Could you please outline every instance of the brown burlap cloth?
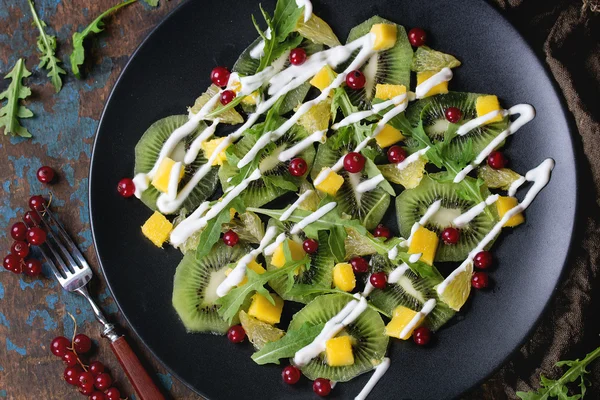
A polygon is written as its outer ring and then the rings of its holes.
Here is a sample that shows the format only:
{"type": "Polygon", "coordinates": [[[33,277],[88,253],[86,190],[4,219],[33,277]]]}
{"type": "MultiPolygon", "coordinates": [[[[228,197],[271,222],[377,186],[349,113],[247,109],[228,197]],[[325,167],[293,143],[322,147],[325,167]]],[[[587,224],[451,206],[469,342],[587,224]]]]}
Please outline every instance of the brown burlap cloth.
{"type": "MultiPolygon", "coordinates": [[[[545,59],[565,98],[569,109],[573,115],[575,143],[580,175],[579,179],[580,199],[577,231],[568,267],[555,296],[531,339],[495,374],[479,388],[466,395],[465,399],[516,399],[516,391],[528,391],[539,387],[539,373],[555,378],[561,375],[561,370],[552,367],[559,360],[581,358],[600,345],[600,282],[598,277],[600,252],[600,213],[598,193],[600,188],[600,0],[494,0],[537,52],[545,59]]],[[[592,385],[585,397],[589,399],[600,399],[600,359],[591,365],[589,379],[592,385]]]]}

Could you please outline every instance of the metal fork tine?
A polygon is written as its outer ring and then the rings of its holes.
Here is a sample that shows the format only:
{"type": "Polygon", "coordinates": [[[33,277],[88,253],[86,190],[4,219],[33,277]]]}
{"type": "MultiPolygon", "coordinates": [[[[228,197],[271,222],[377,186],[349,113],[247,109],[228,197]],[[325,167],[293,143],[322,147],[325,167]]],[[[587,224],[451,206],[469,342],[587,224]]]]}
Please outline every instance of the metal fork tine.
{"type": "Polygon", "coordinates": [[[69,275],[73,273],[68,267],[64,261],[61,257],[52,240],[46,240],[46,244],[54,256],[56,263],[61,270],[64,276],[68,279],[69,275]]]}
{"type": "MultiPolygon", "coordinates": [[[[86,268],[90,268],[89,265],[85,259],[75,243],[68,234],[65,230],[62,225],[50,210],[48,207],[45,207],[45,212],[57,227],[59,234],[70,248],[72,253],[76,257],[79,262],[81,267],[86,268]]],[[[36,209],[37,214],[41,214],[36,209]]]]}
{"type": "Polygon", "coordinates": [[[56,267],[56,266],[53,260],[51,259],[43,248],[43,246],[40,246],[39,249],[45,259],[46,262],[49,266],[51,270],[52,271],[59,282],[60,284],[64,279],[66,277],[62,275],[56,267]]]}
{"type": "MultiPolygon", "coordinates": [[[[41,218],[41,223],[45,226],[47,233],[47,242],[52,251],[54,246],[54,245],[50,246],[52,239],[56,245],[60,250],[66,259],[67,263],[62,262],[67,266],[67,270],[70,273],[74,273],[79,267],[71,255],[65,247],[56,233],[51,226],[42,215],[38,212],[41,218]]],[[[55,256],[59,257],[56,253],[55,256]]]]}

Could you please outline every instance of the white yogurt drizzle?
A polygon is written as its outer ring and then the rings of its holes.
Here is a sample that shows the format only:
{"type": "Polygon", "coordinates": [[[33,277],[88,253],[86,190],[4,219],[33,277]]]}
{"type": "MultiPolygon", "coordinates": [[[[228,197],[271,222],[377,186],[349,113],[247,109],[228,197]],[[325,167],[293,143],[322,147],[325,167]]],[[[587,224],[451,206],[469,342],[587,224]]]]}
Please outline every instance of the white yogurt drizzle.
{"type": "Polygon", "coordinates": [[[520,104],[512,107],[508,110],[508,115],[512,115],[519,114],[519,116],[516,120],[509,124],[509,127],[492,140],[477,156],[474,161],[458,173],[454,179],[454,183],[461,182],[474,168],[485,160],[491,152],[495,150],[499,145],[511,135],[515,133],[524,125],[532,120],[535,116],[535,110],[531,105],[525,104],[520,104]]]}
{"type": "Polygon", "coordinates": [[[354,296],[356,300],[352,300],[336,315],[327,322],[317,337],[309,344],[296,352],[293,359],[295,364],[301,367],[307,364],[314,358],[326,350],[326,342],[335,336],[345,327],[352,323],[368,308],[367,300],[358,293],[354,296]]]}
{"type": "Polygon", "coordinates": [[[283,212],[279,219],[279,221],[286,221],[299,206],[313,193],[313,192],[314,191],[309,189],[301,195],[298,198],[287,210],[283,212]]]}
{"type": "Polygon", "coordinates": [[[400,333],[399,337],[404,337],[411,333],[424,318],[435,308],[436,304],[436,299],[428,299],[424,304],[422,308],[411,320],[403,329],[400,333]]]}
{"type": "Polygon", "coordinates": [[[301,220],[296,224],[293,227],[290,232],[292,235],[298,233],[307,226],[312,223],[317,221],[317,220],[325,215],[331,211],[336,207],[337,203],[335,202],[330,202],[319,208],[317,210],[301,220]]]}
{"type": "Polygon", "coordinates": [[[510,186],[508,191],[508,195],[510,196],[514,196],[519,188],[523,185],[526,181],[525,177],[521,176],[521,177],[513,182],[510,186]]]}
{"type": "Polygon", "coordinates": [[[416,161],[430,149],[430,146],[426,146],[426,147],[420,150],[415,152],[409,156],[404,160],[396,165],[398,170],[403,170],[409,166],[411,164],[416,161]]]}
{"type": "Polygon", "coordinates": [[[487,206],[494,204],[498,199],[499,195],[495,194],[489,196],[482,202],[474,206],[466,212],[458,216],[453,220],[453,224],[458,228],[460,228],[464,226],[470,222],[485,210],[487,206]]]}
{"type": "Polygon", "coordinates": [[[405,102],[407,97],[406,93],[393,97],[393,98],[374,105],[371,110],[361,111],[352,113],[337,123],[332,125],[331,128],[334,130],[347,126],[351,124],[359,122],[371,116],[375,115],[391,106],[397,106],[405,102]]]}
{"type": "Polygon", "coordinates": [[[286,239],[286,237],[285,233],[280,233],[277,237],[274,242],[267,246],[264,250],[264,255],[269,256],[273,254],[278,246],[286,239]]]}
{"type": "MultiPolygon", "coordinates": [[[[437,200],[431,204],[426,211],[419,221],[416,221],[411,228],[411,232],[409,237],[404,241],[399,244],[405,247],[411,246],[410,245],[413,237],[417,230],[422,226],[426,225],[429,220],[438,212],[441,207],[441,200],[437,200]]],[[[410,262],[415,262],[414,260],[410,262]]]]}
{"type": "Polygon", "coordinates": [[[279,154],[278,159],[280,162],[284,162],[295,157],[297,155],[316,142],[325,143],[327,130],[321,130],[313,133],[290,148],[283,151],[279,154]]]}
{"type": "Polygon", "coordinates": [[[388,276],[388,283],[393,284],[397,283],[407,270],[409,270],[409,266],[405,263],[402,263],[402,264],[393,270],[388,276]]]}
{"type": "Polygon", "coordinates": [[[246,275],[246,272],[248,264],[255,260],[258,255],[262,253],[264,249],[273,239],[277,233],[277,228],[274,226],[270,226],[266,231],[264,236],[260,242],[258,247],[242,257],[231,272],[221,284],[217,287],[216,292],[219,297],[223,297],[233,288],[241,283],[246,275]]]}
{"type": "Polygon", "coordinates": [[[310,0],[296,0],[297,7],[300,8],[304,7],[304,22],[306,23],[312,16],[312,12],[313,8],[312,4],[310,0]]]}
{"type": "Polygon", "coordinates": [[[422,253],[414,253],[416,254],[412,254],[409,258],[409,262],[414,263],[418,262],[422,255],[422,253]]]}
{"type": "Polygon", "coordinates": [[[374,370],[375,371],[367,383],[361,391],[355,398],[355,400],[365,400],[375,386],[387,371],[391,363],[390,358],[385,357],[380,364],[375,367],[374,370]]]}
{"type": "Polygon", "coordinates": [[[500,115],[504,117],[508,114],[508,110],[494,110],[484,115],[471,120],[460,126],[456,132],[457,136],[462,136],[468,133],[472,130],[477,128],[487,123],[487,122],[500,115]]]}
{"type": "Polygon", "coordinates": [[[441,83],[446,82],[451,80],[453,76],[451,69],[446,67],[426,80],[416,87],[415,94],[416,92],[416,98],[419,99],[424,98],[431,89],[441,83]]]}
{"type": "Polygon", "coordinates": [[[365,285],[364,289],[362,293],[362,296],[365,297],[371,294],[371,292],[375,289],[373,285],[370,282],[370,274],[365,285]]]}
{"type": "Polygon", "coordinates": [[[379,174],[374,177],[366,180],[357,185],[355,189],[357,193],[364,193],[373,190],[382,182],[386,180],[382,174],[379,174]]]}
{"type": "MultiPolygon", "coordinates": [[[[265,41],[261,40],[250,52],[249,54],[251,58],[256,59],[260,59],[264,54],[265,41]]],[[[264,32],[266,39],[271,39],[271,29],[269,28],[264,32]]]]}
{"type": "Polygon", "coordinates": [[[175,227],[171,233],[170,238],[171,243],[175,246],[181,245],[186,240],[195,232],[205,227],[210,219],[215,217],[232,201],[241,194],[242,191],[247,188],[250,183],[260,178],[262,173],[257,169],[232,190],[227,193],[223,198],[209,209],[204,216],[197,215],[197,211],[200,209],[204,209],[206,202],[201,205],[197,210],[175,227]]]}
{"type": "Polygon", "coordinates": [[[392,260],[396,258],[398,256],[399,250],[398,246],[397,245],[390,249],[387,254],[388,258],[388,259],[392,260]]]}
{"type": "Polygon", "coordinates": [[[214,134],[219,123],[221,119],[216,118],[211,125],[204,130],[192,143],[189,148],[184,157],[184,164],[188,165],[194,162],[198,155],[201,148],[202,144],[214,134]]]}
{"type": "Polygon", "coordinates": [[[503,226],[507,221],[515,215],[527,209],[542,189],[546,186],[550,179],[551,172],[555,164],[553,159],[546,159],[537,167],[527,172],[525,176],[526,181],[534,183],[527,193],[523,201],[505,213],[502,219],[497,223],[494,226],[475,248],[470,253],[466,260],[445,279],[437,288],[437,293],[442,294],[450,282],[458,275],[466,270],[468,265],[472,262],[475,255],[481,251],[500,233],[503,226]]]}

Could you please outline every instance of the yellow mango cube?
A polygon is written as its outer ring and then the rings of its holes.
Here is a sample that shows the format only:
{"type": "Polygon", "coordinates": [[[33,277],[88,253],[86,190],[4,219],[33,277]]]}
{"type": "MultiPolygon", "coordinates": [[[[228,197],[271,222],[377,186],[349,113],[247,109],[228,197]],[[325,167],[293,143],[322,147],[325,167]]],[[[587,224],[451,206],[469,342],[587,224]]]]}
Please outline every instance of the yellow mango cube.
{"type": "Polygon", "coordinates": [[[405,139],[402,133],[397,129],[386,123],[384,127],[375,137],[375,139],[379,147],[383,148],[388,147],[392,145],[405,139]]]}
{"type": "Polygon", "coordinates": [[[258,91],[254,91],[249,95],[245,96],[241,101],[241,103],[248,105],[256,105],[259,97],[259,93],[258,91]]]}
{"type": "Polygon", "coordinates": [[[414,330],[422,323],[422,319],[416,324],[408,332],[401,336],[401,334],[405,327],[410,324],[418,313],[404,306],[400,306],[393,310],[393,315],[391,320],[388,324],[385,329],[385,334],[391,337],[394,337],[399,339],[406,340],[410,338],[414,330]]]}
{"type": "Polygon", "coordinates": [[[273,325],[279,323],[282,312],[284,302],[280,297],[273,293],[271,295],[275,301],[275,305],[271,304],[267,298],[258,293],[256,293],[252,298],[251,304],[248,310],[248,315],[256,318],[262,321],[273,325]]]}
{"type": "MultiPolygon", "coordinates": [[[[513,208],[518,205],[518,200],[514,197],[502,196],[498,198],[496,204],[498,213],[501,220],[507,212],[513,208]]],[[[520,212],[511,217],[503,226],[506,227],[514,227],[524,223],[525,220],[523,214],[520,212]]]]}
{"type": "MultiPolygon", "coordinates": [[[[476,102],[476,106],[477,116],[480,117],[489,113],[493,111],[501,110],[500,104],[497,96],[493,95],[485,95],[477,98],[476,102]]],[[[503,119],[502,115],[499,115],[484,123],[487,124],[501,121],[503,119]]]]}
{"type": "Polygon", "coordinates": [[[376,89],[375,98],[382,100],[389,100],[406,93],[406,88],[404,85],[384,84],[377,84],[376,89]]]}
{"type": "MultiPolygon", "coordinates": [[[[156,189],[164,193],[168,193],[168,185],[170,180],[170,176],[172,169],[176,163],[175,161],[168,157],[165,157],[161,162],[153,179],[151,183],[156,189]]],[[[178,183],[183,177],[185,172],[184,168],[181,168],[180,171],[178,183]]]]}
{"type": "Polygon", "coordinates": [[[354,364],[354,359],[352,349],[351,337],[346,335],[333,338],[326,341],[326,357],[328,365],[333,367],[342,366],[349,366],[354,364]]]}
{"type": "MultiPolygon", "coordinates": [[[[280,268],[284,266],[286,262],[284,248],[284,241],[276,249],[272,256],[271,260],[271,264],[276,267],[280,268]]],[[[303,248],[302,245],[290,239],[287,239],[293,261],[298,261],[305,257],[306,253],[303,248]]]]}
{"type": "MultiPolygon", "coordinates": [[[[344,178],[333,170],[329,170],[327,176],[317,184],[315,186],[316,189],[320,191],[328,194],[332,196],[336,196],[335,195],[344,183],[344,178]]],[[[320,173],[324,173],[323,171],[320,173]]]]}
{"type": "Polygon", "coordinates": [[[356,285],[356,280],[354,272],[351,265],[347,263],[339,263],[334,266],[333,272],[333,282],[336,287],[341,290],[348,292],[352,291],[356,285]]]}
{"type": "Polygon", "coordinates": [[[420,260],[431,266],[434,260],[438,245],[439,239],[436,233],[421,226],[416,231],[411,240],[408,251],[409,254],[415,254],[422,253],[420,260]]]}
{"type": "MultiPolygon", "coordinates": [[[[212,140],[203,142],[201,145],[201,147],[204,152],[205,157],[208,159],[211,157],[217,148],[227,137],[222,137],[218,138],[212,140]]],[[[222,165],[225,160],[226,162],[226,156],[225,151],[229,145],[219,151],[221,152],[217,155],[211,165],[222,165]]]]}
{"type": "Polygon", "coordinates": [[[382,23],[378,24],[374,24],[371,28],[370,32],[375,35],[375,40],[373,50],[379,51],[380,50],[385,50],[389,49],[395,45],[397,38],[397,26],[394,24],[389,24],[382,23]]]}
{"type": "Polygon", "coordinates": [[[333,80],[337,75],[327,64],[310,80],[310,84],[315,87],[322,91],[331,84],[333,80]]]}
{"type": "MultiPolygon", "coordinates": [[[[424,96],[425,97],[432,96],[438,94],[443,94],[448,93],[448,81],[445,81],[431,88],[424,96]]],[[[421,84],[430,78],[438,72],[436,71],[426,71],[422,72],[417,72],[417,85],[421,84]]]]}
{"type": "Polygon", "coordinates": [[[151,217],[147,220],[141,228],[144,235],[158,247],[162,248],[163,243],[168,239],[170,234],[173,229],[173,224],[163,215],[159,212],[155,211],[151,217]]]}

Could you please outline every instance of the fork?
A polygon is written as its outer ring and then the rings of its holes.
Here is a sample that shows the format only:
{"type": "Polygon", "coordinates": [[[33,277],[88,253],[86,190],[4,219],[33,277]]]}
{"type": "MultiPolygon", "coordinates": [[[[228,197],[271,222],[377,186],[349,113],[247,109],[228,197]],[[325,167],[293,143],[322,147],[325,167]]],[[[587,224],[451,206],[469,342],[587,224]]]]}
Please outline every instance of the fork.
{"type": "Polygon", "coordinates": [[[101,310],[89,294],[86,285],[93,278],[93,273],[89,265],[73,241],[69,236],[61,224],[45,204],[42,212],[35,210],[39,217],[38,225],[46,231],[47,237],[45,244],[40,246],[40,250],[51,270],[62,287],[69,292],[76,292],[88,300],[97,320],[103,327],[102,336],[110,341],[111,348],[137,393],[140,400],[165,400],[163,396],[148,374],[131,348],[123,335],[118,334],[113,324],[108,322],[101,310]]]}

